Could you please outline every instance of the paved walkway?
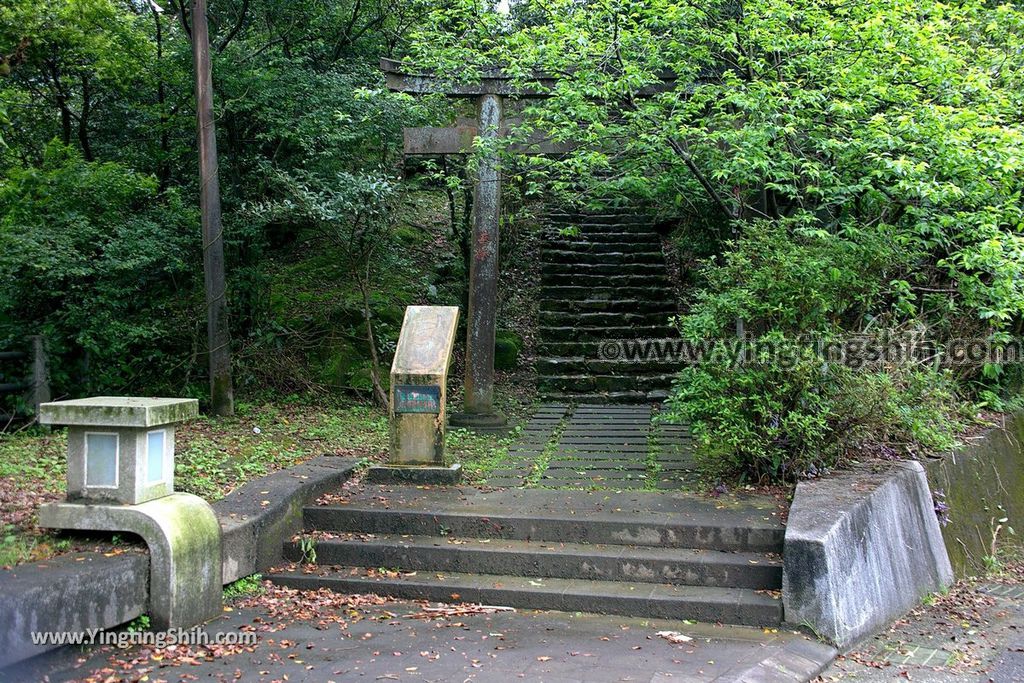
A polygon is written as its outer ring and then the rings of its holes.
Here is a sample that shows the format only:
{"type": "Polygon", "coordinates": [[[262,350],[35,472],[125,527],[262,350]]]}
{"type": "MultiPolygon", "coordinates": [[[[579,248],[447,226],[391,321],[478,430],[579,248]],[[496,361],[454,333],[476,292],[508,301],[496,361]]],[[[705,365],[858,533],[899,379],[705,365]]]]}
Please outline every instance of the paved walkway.
{"type": "Polygon", "coordinates": [[[983,582],[976,584],[960,581],[948,595],[933,597],[931,605],[922,605],[881,633],[869,639],[853,651],[837,659],[819,678],[824,683],[872,683],[897,680],[926,681],[930,683],[952,683],[962,681],[974,683],[1006,683],[1024,681],[1024,587],[1017,578],[1003,583],[983,582]]]}
{"type": "Polygon", "coordinates": [[[469,615],[430,620],[407,618],[423,609],[422,604],[397,601],[374,606],[346,607],[341,596],[328,598],[299,593],[290,601],[279,593],[265,600],[268,608],[238,607],[208,625],[208,633],[255,629],[261,636],[253,651],[213,652],[199,648],[188,652],[156,652],[138,647],[121,651],[99,648],[80,656],[73,650],[0,675],[0,681],[71,681],[176,681],[180,680],[325,682],[330,681],[544,681],[600,683],[607,681],[708,682],[810,681],[827,664],[835,651],[803,635],[780,629],[758,629],[582,614],[527,611],[469,615]],[[656,634],[672,630],[693,639],[677,645],[656,634]]]}
{"type": "Polygon", "coordinates": [[[649,405],[587,405],[571,406],[551,403],[541,406],[526,424],[520,441],[511,448],[506,466],[493,471],[487,481],[488,485],[498,487],[535,486],[554,488],[600,488],[666,490],[680,490],[692,487],[697,481],[688,430],[683,426],[661,424],[655,419],[657,407],[649,405]]]}

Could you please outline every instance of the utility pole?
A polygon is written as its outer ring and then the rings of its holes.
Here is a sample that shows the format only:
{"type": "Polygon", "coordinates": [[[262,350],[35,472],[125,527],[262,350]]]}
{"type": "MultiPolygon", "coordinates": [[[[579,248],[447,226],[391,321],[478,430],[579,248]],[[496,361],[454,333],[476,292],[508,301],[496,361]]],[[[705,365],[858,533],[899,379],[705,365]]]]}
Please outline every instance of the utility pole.
{"type": "Polygon", "coordinates": [[[213,109],[211,56],[206,12],[207,0],[192,0],[192,44],[196,90],[196,107],[200,176],[200,202],[202,223],[205,293],[207,310],[208,354],[211,392],[211,410],[214,415],[229,416],[234,414],[229,321],[226,294],[226,283],[218,173],[218,162],[213,109]]]}

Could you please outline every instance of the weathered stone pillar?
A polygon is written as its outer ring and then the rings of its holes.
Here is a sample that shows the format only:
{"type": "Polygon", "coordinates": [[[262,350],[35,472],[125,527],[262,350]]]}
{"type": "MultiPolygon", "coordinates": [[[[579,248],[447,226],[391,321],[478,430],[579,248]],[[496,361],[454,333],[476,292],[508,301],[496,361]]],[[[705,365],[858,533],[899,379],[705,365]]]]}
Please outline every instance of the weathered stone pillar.
{"type": "MultiPolygon", "coordinates": [[[[470,273],[464,415],[455,422],[469,426],[498,426],[505,421],[495,414],[493,406],[494,362],[499,246],[499,226],[501,202],[501,185],[499,161],[497,151],[491,151],[480,158],[474,185],[472,253],[470,273]]],[[[478,135],[487,149],[493,149],[495,140],[499,137],[502,114],[502,97],[495,94],[483,94],[478,99],[478,135]]]]}

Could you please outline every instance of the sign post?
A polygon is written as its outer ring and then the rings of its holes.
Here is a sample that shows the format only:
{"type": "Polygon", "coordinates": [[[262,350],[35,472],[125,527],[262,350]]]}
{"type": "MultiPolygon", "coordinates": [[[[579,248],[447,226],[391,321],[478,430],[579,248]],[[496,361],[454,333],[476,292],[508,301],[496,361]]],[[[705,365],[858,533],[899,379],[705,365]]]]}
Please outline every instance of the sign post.
{"type": "Polygon", "coordinates": [[[380,482],[389,481],[450,482],[458,479],[459,466],[445,467],[446,402],[446,387],[459,314],[458,307],[422,306],[409,306],[406,311],[391,370],[391,386],[389,407],[390,429],[390,467],[372,468],[369,475],[371,481],[380,482]]]}

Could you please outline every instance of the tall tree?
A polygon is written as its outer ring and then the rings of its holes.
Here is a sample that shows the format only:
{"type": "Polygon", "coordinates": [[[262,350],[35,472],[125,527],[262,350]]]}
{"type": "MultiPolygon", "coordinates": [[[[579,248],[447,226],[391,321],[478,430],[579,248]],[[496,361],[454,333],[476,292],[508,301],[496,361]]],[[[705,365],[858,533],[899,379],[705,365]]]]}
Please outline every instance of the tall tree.
{"type": "Polygon", "coordinates": [[[208,354],[211,394],[211,410],[214,415],[232,415],[234,410],[229,327],[218,171],[218,164],[212,94],[212,70],[206,8],[206,0],[193,0],[191,32],[195,80],[200,176],[200,203],[202,220],[205,291],[207,308],[208,354]]]}

